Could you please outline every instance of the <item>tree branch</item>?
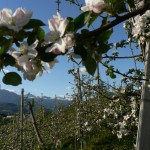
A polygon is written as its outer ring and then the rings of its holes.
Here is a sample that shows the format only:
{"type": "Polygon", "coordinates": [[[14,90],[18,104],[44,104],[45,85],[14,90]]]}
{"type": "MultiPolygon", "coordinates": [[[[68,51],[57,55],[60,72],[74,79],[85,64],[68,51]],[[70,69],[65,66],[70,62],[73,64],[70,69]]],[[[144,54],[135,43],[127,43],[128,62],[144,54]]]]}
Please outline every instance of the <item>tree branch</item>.
{"type": "Polygon", "coordinates": [[[134,58],[144,56],[141,54],[137,54],[139,55],[127,56],[120,57],[112,56],[108,56],[108,55],[101,57],[104,58],[110,58],[119,59],[123,59],[134,58]]]}
{"type": "Polygon", "coordinates": [[[86,39],[92,36],[97,36],[101,33],[115,26],[128,19],[137,15],[142,14],[147,10],[150,9],[150,3],[147,4],[147,5],[139,9],[132,12],[130,12],[122,16],[120,16],[111,22],[110,22],[99,28],[89,32],[82,34],[78,34],[77,33],[76,38],[78,41],[82,39],[86,39]]]}

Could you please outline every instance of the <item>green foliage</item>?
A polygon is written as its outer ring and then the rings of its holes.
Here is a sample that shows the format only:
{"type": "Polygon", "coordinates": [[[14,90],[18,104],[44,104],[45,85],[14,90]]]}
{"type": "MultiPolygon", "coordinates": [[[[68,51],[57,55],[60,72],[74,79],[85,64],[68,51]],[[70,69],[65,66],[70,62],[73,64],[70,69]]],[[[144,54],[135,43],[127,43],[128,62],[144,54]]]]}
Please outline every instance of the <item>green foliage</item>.
{"type": "Polygon", "coordinates": [[[25,29],[30,29],[42,26],[46,26],[45,25],[41,20],[35,19],[30,19],[30,21],[22,28],[25,29]]]}
{"type": "Polygon", "coordinates": [[[0,37],[0,55],[1,55],[8,51],[10,47],[11,47],[13,43],[11,42],[13,42],[12,39],[7,39],[3,37],[0,37]]]}
{"type": "Polygon", "coordinates": [[[81,13],[78,17],[74,18],[76,19],[68,18],[70,21],[68,26],[67,27],[67,31],[70,32],[76,32],[76,31],[84,26],[85,26],[86,22],[86,18],[88,14],[88,12],[83,12],[85,13],[81,13]]]}
{"type": "Polygon", "coordinates": [[[40,40],[39,41],[43,39],[44,39],[45,33],[45,32],[42,28],[38,27],[34,29],[33,29],[31,33],[29,35],[27,41],[29,45],[33,44],[36,40],[40,40]]]}
{"type": "Polygon", "coordinates": [[[16,63],[15,59],[10,55],[5,53],[5,55],[4,53],[1,57],[2,62],[3,61],[4,66],[14,66],[16,63]]]}
{"type": "Polygon", "coordinates": [[[97,67],[97,62],[96,64],[95,58],[94,60],[90,54],[88,54],[84,62],[86,69],[87,70],[89,74],[94,75],[95,72],[97,67]]]}
{"type": "Polygon", "coordinates": [[[3,36],[9,36],[7,35],[12,36],[13,36],[15,32],[13,30],[9,29],[5,26],[0,26],[0,35],[3,36]]]}
{"type": "Polygon", "coordinates": [[[127,0],[127,2],[131,8],[135,8],[135,4],[133,3],[136,1],[132,0],[127,0]]]}
{"type": "Polygon", "coordinates": [[[10,72],[6,73],[2,80],[3,82],[4,83],[8,85],[19,86],[17,85],[21,84],[22,80],[19,74],[15,72],[10,72]]]}
{"type": "Polygon", "coordinates": [[[67,32],[76,32],[77,31],[84,26],[87,25],[88,27],[97,19],[98,15],[91,12],[85,12],[83,13],[82,13],[77,17],[75,19],[68,17],[68,20],[70,20],[69,26],[68,24],[66,31],[67,29],[67,32]]]}

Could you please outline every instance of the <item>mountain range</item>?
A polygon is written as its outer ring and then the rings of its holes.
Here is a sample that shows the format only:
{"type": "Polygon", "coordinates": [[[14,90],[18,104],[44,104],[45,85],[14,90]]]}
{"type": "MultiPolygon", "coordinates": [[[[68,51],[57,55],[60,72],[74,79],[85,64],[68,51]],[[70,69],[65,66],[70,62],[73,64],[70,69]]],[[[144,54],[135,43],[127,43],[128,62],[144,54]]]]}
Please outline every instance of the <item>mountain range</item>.
{"type": "MultiPolygon", "coordinates": [[[[50,98],[52,97],[43,96],[41,97],[30,94],[26,94],[28,95],[24,95],[24,111],[27,112],[28,110],[28,102],[29,102],[34,99],[35,107],[35,109],[42,107],[46,110],[49,111],[53,111],[60,107],[65,107],[70,105],[71,103],[71,101],[65,99],[65,98],[60,97],[50,98]]],[[[16,113],[20,110],[19,109],[21,99],[21,95],[19,95],[15,93],[4,89],[0,89],[0,113],[5,113],[9,114],[16,113]]]]}

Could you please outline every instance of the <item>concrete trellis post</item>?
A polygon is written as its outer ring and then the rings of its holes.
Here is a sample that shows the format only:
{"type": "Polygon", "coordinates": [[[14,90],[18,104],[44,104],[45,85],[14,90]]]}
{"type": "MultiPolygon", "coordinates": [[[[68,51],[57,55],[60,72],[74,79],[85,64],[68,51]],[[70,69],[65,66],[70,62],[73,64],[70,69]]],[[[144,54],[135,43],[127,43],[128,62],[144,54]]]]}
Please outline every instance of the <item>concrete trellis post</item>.
{"type": "Polygon", "coordinates": [[[78,107],[79,110],[78,115],[79,129],[79,136],[81,146],[80,144],[81,147],[79,148],[82,150],[84,146],[84,141],[83,126],[83,108],[82,104],[83,100],[82,92],[81,85],[80,72],[78,67],[77,72],[77,78],[76,76],[77,80],[78,96],[78,103],[79,109],[78,107]]]}
{"type": "MultiPolygon", "coordinates": [[[[141,102],[140,106],[139,121],[137,137],[136,146],[136,150],[150,150],[150,39],[146,39],[144,46],[141,48],[142,52],[144,55],[144,70],[145,76],[144,78],[148,80],[144,81],[143,82],[142,89],[141,102]]],[[[140,4],[142,1],[144,5],[145,5],[150,2],[148,1],[150,0],[137,0],[137,7],[139,2],[140,4]]]]}
{"type": "Polygon", "coordinates": [[[145,75],[145,79],[149,79],[148,81],[143,81],[142,93],[141,98],[140,112],[139,117],[139,124],[137,138],[137,150],[150,150],[150,81],[149,81],[150,79],[150,39],[148,40],[146,40],[145,57],[144,71],[145,75]]]}

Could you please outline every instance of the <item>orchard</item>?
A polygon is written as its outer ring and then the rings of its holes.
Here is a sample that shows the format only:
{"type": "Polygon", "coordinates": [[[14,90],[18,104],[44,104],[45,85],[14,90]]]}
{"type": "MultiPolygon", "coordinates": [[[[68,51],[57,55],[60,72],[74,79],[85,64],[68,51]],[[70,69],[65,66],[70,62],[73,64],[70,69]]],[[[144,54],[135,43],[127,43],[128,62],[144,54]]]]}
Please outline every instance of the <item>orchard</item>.
{"type": "MultiPolygon", "coordinates": [[[[113,135],[120,139],[129,135],[131,130],[137,131],[137,137],[134,132],[134,141],[136,138],[136,142],[132,146],[138,150],[149,150],[150,148],[149,142],[150,136],[150,108],[149,104],[150,86],[149,80],[150,76],[150,22],[150,2],[146,0],[86,0],[81,2],[80,0],[65,0],[69,3],[80,9],[80,13],[75,19],[70,16],[63,18],[60,9],[60,1],[57,1],[58,5],[58,9],[52,18],[47,18],[49,31],[47,34],[44,29],[45,23],[41,20],[32,18],[33,12],[20,7],[13,12],[11,9],[7,8],[0,9],[0,70],[3,75],[2,82],[7,85],[17,86],[21,84],[23,79],[31,81],[35,80],[37,76],[42,76],[43,72],[54,67],[56,63],[61,63],[57,59],[60,55],[62,56],[67,55],[68,59],[78,66],[84,66],[91,77],[90,79],[84,75],[81,80],[79,70],[73,69],[68,72],[74,76],[77,89],[74,90],[73,98],[75,102],[74,106],[79,108],[77,109],[77,113],[81,118],[83,111],[88,112],[90,108],[95,109],[89,117],[86,113],[86,118],[83,122],[78,120],[83,129],[80,133],[79,139],[81,143],[81,150],[85,147],[84,139],[91,136],[92,125],[89,118],[96,123],[94,132],[99,131],[98,126],[102,123],[100,128],[104,127],[111,130],[113,135]],[[95,79],[95,75],[99,70],[99,64],[106,68],[106,75],[113,79],[118,75],[122,75],[121,86],[117,87],[113,86],[111,90],[106,89],[106,85],[101,87],[99,73],[95,79]],[[134,59],[135,67],[131,68],[125,73],[123,73],[113,65],[110,62],[125,58],[126,59],[134,59]],[[122,39],[116,43],[111,42],[111,35],[116,32],[116,25],[122,24],[128,38],[126,41],[122,39]],[[132,56],[119,56],[120,49],[130,47],[132,50],[132,56]],[[9,66],[14,67],[18,71],[9,72],[5,72],[5,68],[9,66]],[[97,102],[93,99],[100,99],[101,96],[97,96],[96,93],[105,97],[103,102],[97,102]],[[144,71],[138,67],[137,63],[143,63],[144,71]],[[139,50],[137,55],[134,55],[135,48],[139,50]],[[81,133],[82,131],[86,133],[87,137],[85,138],[81,133]],[[117,49],[110,55],[110,52],[113,49],[117,49]],[[18,72],[22,72],[22,78],[20,75],[18,72]],[[94,85],[95,81],[99,84],[94,85]],[[90,98],[92,102],[88,102],[90,98]],[[111,100],[110,102],[105,99],[111,100]],[[80,105],[75,106],[80,103],[80,105]],[[138,113],[140,114],[138,118],[138,113]]],[[[54,124],[49,127],[53,132],[64,116],[60,117],[59,115],[50,116],[55,119],[60,118],[54,124]]],[[[67,138],[74,134],[75,131],[78,132],[75,126],[68,127],[70,134],[67,138]]],[[[65,128],[61,136],[57,131],[60,140],[66,133],[65,128]]],[[[70,115],[75,112],[72,108],[70,115]]],[[[63,115],[67,113],[65,110],[62,114],[63,115]]],[[[45,126],[48,126],[44,119],[45,126]]],[[[42,134],[46,131],[41,130],[42,134]]],[[[74,119],[69,121],[73,123],[74,119]]]]}

